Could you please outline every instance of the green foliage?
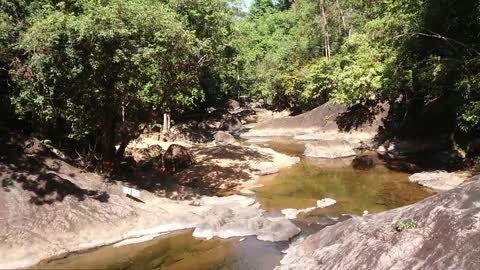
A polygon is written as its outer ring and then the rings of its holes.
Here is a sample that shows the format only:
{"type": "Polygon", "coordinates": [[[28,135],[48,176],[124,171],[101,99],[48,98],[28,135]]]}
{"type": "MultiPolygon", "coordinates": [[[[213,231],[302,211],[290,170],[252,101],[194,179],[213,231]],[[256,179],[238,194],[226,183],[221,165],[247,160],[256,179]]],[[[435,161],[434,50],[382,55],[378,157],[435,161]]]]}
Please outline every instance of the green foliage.
{"type": "Polygon", "coordinates": [[[396,230],[400,232],[401,231],[415,229],[417,228],[417,222],[415,220],[411,219],[408,219],[401,222],[397,225],[396,230]]]}
{"type": "Polygon", "coordinates": [[[352,105],[381,101],[401,100],[405,115],[413,119],[436,104],[442,104],[441,110],[453,120],[446,121],[452,132],[472,136],[480,131],[480,46],[477,39],[480,28],[480,3],[474,0],[384,0],[374,1],[352,0],[255,0],[249,13],[241,12],[239,0],[101,0],[60,1],[54,0],[27,1],[0,0],[0,88],[8,90],[0,93],[0,112],[11,114],[11,105],[15,110],[15,117],[25,119],[38,131],[55,142],[57,137],[99,143],[111,150],[113,144],[123,142],[134,135],[142,122],[147,122],[158,113],[173,111],[178,114],[201,107],[216,106],[222,101],[233,96],[246,95],[273,105],[289,107],[297,111],[308,110],[327,101],[352,105]]]}
{"type": "MultiPolygon", "coordinates": [[[[395,100],[402,96],[406,108],[417,107],[414,111],[428,110],[433,102],[443,100],[446,105],[443,110],[445,115],[456,115],[456,123],[444,123],[456,127],[456,132],[471,134],[480,131],[480,91],[479,68],[480,50],[477,40],[480,29],[480,4],[473,0],[464,1],[402,0],[361,1],[357,0],[329,1],[299,0],[285,8],[277,8],[268,1],[257,1],[253,12],[237,21],[236,47],[240,50],[236,58],[242,69],[241,81],[251,96],[262,98],[269,103],[307,110],[330,99],[336,103],[355,104],[373,101],[395,100]],[[326,42],[332,52],[329,58],[325,53],[326,42]],[[323,16],[321,6],[326,11],[323,16]]],[[[409,114],[414,120],[415,114],[409,114]]]]}
{"type": "Polygon", "coordinates": [[[185,30],[175,14],[166,7],[156,2],[132,1],[112,1],[107,5],[98,5],[96,1],[83,1],[77,14],[70,13],[57,6],[45,6],[43,14],[30,18],[31,25],[20,38],[20,46],[29,56],[21,68],[29,71],[28,74],[13,74],[21,87],[19,92],[12,98],[19,114],[33,113],[40,121],[51,122],[59,118],[67,122],[71,127],[70,136],[80,138],[84,135],[94,131],[99,122],[108,120],[98,116],[102,114],[112,114],[107,117],[111,119],[116,118],[122,109],[127,118],[135,118],[140,113],[150,110],[163,109],[172,101],[180,105],[193,103],[193,96],[199,91],[191,87],[196,77],[191,73],[197,56],[195,35],[185,30]]]}

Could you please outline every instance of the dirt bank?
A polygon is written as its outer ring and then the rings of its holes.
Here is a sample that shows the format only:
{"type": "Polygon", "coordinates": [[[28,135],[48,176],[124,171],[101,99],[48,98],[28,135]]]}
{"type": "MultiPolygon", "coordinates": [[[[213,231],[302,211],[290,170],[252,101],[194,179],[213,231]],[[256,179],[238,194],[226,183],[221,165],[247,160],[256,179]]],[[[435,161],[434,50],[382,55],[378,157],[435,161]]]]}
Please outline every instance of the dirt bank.
{"type": "Polygon", "coordinates": [[[138,152],[142,152],[142,149],[147,149],[153,146],[159,146],[165,150],[170,145],[174,143],[184,146],[189,150],[194,158],[195,163],[191,166],[162,180],[157,181],[155,189],[161,191],[167,196],[171,198],[190,198],[200,195],[225,195],[236,194],[243,186],[245,182],[254,180],[261,175],[272,174],[277,172],[283,168],[289,167],[299,162],[299,158],[279,153],[269,148],[261,147],[253,145],[242,145],[238,144],[232,145],[218,145],[213,142],[207,143],[195,143],[187,141],[164,142],[157,139],[160,137],[155,134],[149,134],[143,136],[128,146],[127,151],[136,156],[138,152]]]}

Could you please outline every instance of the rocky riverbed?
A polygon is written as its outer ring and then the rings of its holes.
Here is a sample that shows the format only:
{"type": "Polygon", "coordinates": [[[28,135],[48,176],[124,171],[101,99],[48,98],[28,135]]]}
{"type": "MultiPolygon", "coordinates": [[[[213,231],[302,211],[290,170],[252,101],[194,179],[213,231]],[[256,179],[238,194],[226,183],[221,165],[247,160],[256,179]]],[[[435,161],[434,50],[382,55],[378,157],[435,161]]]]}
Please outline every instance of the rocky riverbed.
{"type": "Polygon", "coordinates": [[[480,269],[480,251],[477,247],[480,240],[480,177],[476,176],[460,186],[451,190],[426,199],[413,205],[391,210],[378,214],[356,217],[350,219],[326,228],[289,248],[278,269],[456,269],[480,269]]]}
{"type": "MultiPolygon", "coordinates": [[[[0,211],[0,234],[2,238],[0,245],[0,268],[20,268],[32,265],[43,259],[61,254],[120,242],[131,239],[150,237],[166,232],[188,228],[194,228],[194,235],[202,238],[256,235],[259,239],[269,241],[281,241],[286,240],[299,233],[299,229],[286,218],[264,216],[262,210],[254,199],[238,195],[223,197],[202,196],[198,194],[193,200],[174,200],[160,197],[148,190],[140,190],[140,197],[134,200],[125,196],[122,190],[125,183],[83,171],[62,160],[34,138],[23,142],[15,142],[2,149],[0,203],[3,207],[0,211]]],[[[287,156],[279,154],[272,150],[253,147],[247,147],[244,156],[231,158],[248,167],[241,167],[248,171],[248,181],[255,175],[254,170],[247,166],[264,161],[278,169],[292,164],[294,159],[284,162],[287,156]],[[257,158],[251,160],[253,153],[257,158]]],[[[206,161],[198,160],[196,167],[208,166],[206,161]]],[[[211,163],[219,163],[210,156],[211,163]]],[[[229,163],[224,166],[234,166],[236,163],[229,163]]],[[[204,156],[199,159],[209,159],[204,156]]]]}

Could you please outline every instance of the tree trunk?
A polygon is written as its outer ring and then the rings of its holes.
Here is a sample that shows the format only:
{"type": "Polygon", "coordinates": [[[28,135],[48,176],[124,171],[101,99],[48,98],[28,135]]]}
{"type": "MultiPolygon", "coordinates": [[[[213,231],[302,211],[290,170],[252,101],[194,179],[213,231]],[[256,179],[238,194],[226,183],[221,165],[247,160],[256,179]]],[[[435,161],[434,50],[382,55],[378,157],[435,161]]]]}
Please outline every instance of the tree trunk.
{"type": "Polygon", "coordinates": [[[347,30],[347,26],[346,25],[344,13],[340,5],[339,0],[336,0],[337,9],[339,10],[340,18],[342,23],[343,31],[344,34],[347,34],[347,37],[350,38],[350,29],[347,30]]]}
{"type": "Polygon", "coordinates": [[[114,160],[115,154],[115,126],[116,128],[115,121],[111,113],[107,112],[104,119],[102,137],[102,160],[105,161],[110,162],[114,160]]]}
{"type": "Polygon", "coordinates": [[[324,37],[324,54],[327,59],[330,59],[331,55],[330,45],[329,34],[327,26],[327,19],[325,11],[324,2],[324,0],[320,0],[319,3],[319,8],[321,13],[322,21],[321,23],[323,35],[324,37]]]}
{"type": "Polygon", "coordinates": [[[170,132],[171,126],[171,117],[170,112],[165,112],[163,115],[163,133],[167,133],[170,132]]]}

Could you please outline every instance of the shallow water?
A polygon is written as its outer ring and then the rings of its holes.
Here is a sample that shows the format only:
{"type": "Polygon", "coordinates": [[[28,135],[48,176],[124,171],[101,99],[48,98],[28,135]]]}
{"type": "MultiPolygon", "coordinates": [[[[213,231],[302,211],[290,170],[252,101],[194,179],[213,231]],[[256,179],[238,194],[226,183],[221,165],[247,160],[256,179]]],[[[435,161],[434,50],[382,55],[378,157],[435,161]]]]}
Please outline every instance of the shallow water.
{"type": "Polygon", "coordinates": [[[355,170],[350,166],[348,161],[338,159],[335,164],[317,164],[315,160],[304,159],[301,163],[289,169],[282,170],[278,175],[260,178],[260,183],[265,186],[256,190],[256,197],[264,209],[275,212],[285,208],[292,208],[301,209],[315,206],[317,200],[330,197],[338,202],[333,206],[316,210],[310,213],[314,215],[320,214],[337,216],[341,214],[361,214],[366,210],[370,213],[379,212],[417,202],[431,195],[430,191],[408,181],[408,175],[400,172],[394,172],[382,166],[367,171],[355,170]]]}
{"type": "MultiPolygon", "coordinates": [[[[258,181],[265,186],[256,190],[256,198],[265,210],[274,215],[279,214],[281,209],[288,208],[302,209],[315,206],[317,200],[324,198],[331,198],[337,201],[335,205],[300,215],[295,222],[302,228],[302,236],[313,233],[327,225],[332,224],[332,220],[325,217],[337,217],[343,214],[362,214],[364,210],[374,213],[414,203],[433,194],[429,190],[408,182],[408,174],[392,171],[382,166],[378,166],[374,169],[365,171],[355,170],[350,165],[351,160],[324,160],[303,158],[300,163],[275,175],[261,177],[258,181]]],[[[281,250],[287,247],[289,243],[273,243],[256,240],[255,237],[248,237],[241,241],[239,237],[226,240],[216,238],[209,240],[194,239],[190,231],[182,231],[163,236],[147,242],[120,247],[104,247],[81,254],[73,254],[65,258],[42,263],[37,267],[45,269],[273,269],[279,262],[282,256],[281,250]]],[[[304,143],[292,140],[276,138],[269,142],[259,142],[258,145],[267,146],[285,154],[301,156],[304,150],[304,143]]]]}
{"type": "Polygon", "coordinates": [[[215,238],[208,240],[202,240],[194,238],[190,229],[165,235],[147,242],[117,247],[109,246],[100,248],[84,253],[72,254],[65,258],[57,258],[48,262],[44,262],[36,266],[36,269],[113,269],[167,269],[171,270],[212,269],[273,269],[279,262],[282,256],[281,250],[287,248],[288,243],[276,243],[259,241],[252,237],[242,238],[236,237],[226,240],[215,238]]]}

